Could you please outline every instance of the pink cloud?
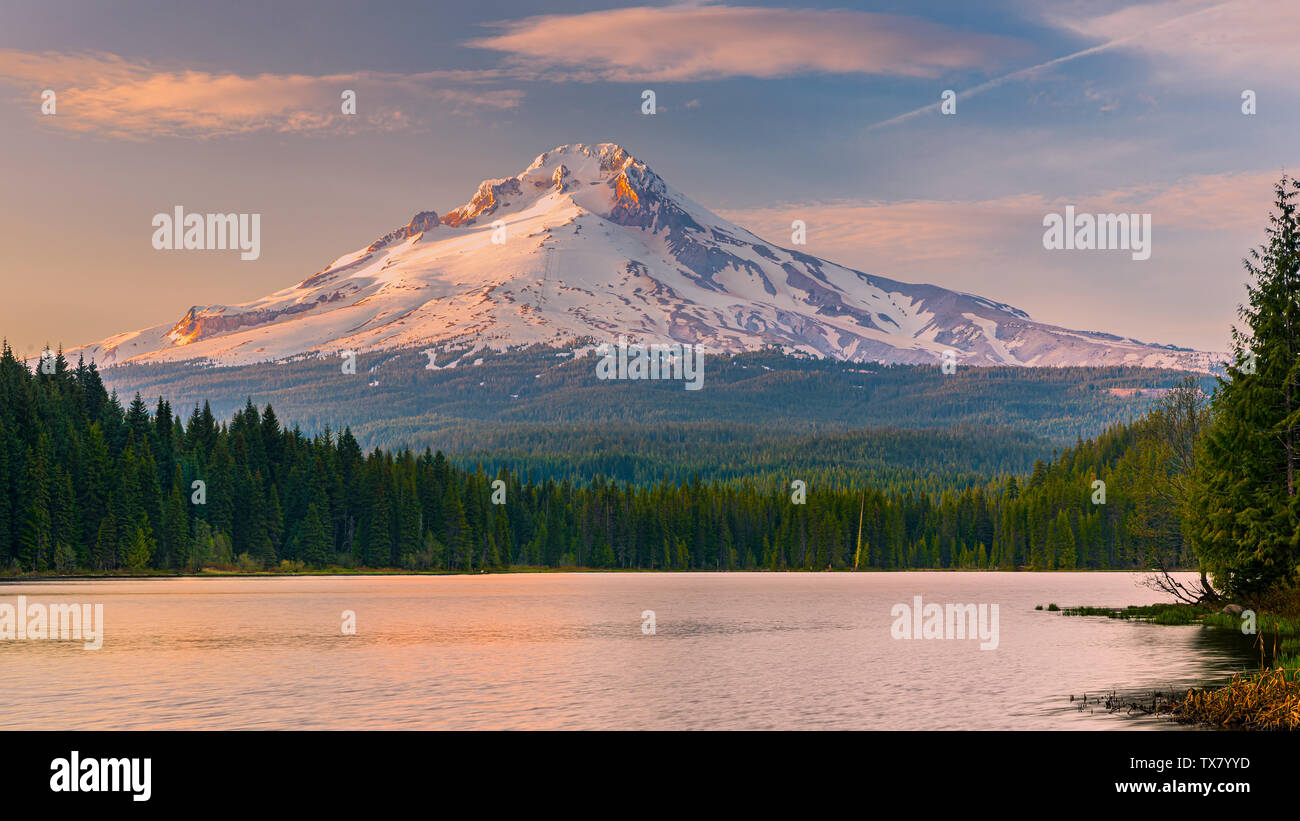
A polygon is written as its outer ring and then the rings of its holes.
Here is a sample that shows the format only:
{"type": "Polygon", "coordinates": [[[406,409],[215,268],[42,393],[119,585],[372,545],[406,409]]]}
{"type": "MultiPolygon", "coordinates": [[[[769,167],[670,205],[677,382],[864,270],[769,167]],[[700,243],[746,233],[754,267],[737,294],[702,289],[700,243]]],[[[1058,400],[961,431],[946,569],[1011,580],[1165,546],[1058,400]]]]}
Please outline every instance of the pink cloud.
{"type": "Polygon", "coordinates": [[[1008,38],[963,32],[937,23],[906,16],[853,11],[743,7],[719,5],[674,5],[663,7],[646,6],[564,15],[546,15],[495,24],[501,33],[469,42],[472,46],[509,53],[521,66],[540,72],[557,71],[566,79],[626,81],[682,81],[740,76],[767,78],[810,73],[855,73],[933,78],[951,70],[979,68],[1026,50],[1022,44],[1008,38]]]}
{"type": "Polygon", "coordinates": [[[22,99],[31,100],[33,114],[37,113],[37,98],[44,88],[57,92],[57,115],[39,118],[43,124],[78,132],[128,139],[163,137],[209,137],[265,131],[290,132],[393,130],[416,124],[405,110],[418,105],[458,114],[517,106],[524,93],[516,90],[466,89],[451,84],[482,78],[463,71],[406,75],[369,72],[327,75],[281,74],[242,75],[190,70],[164,70],[109,54],[68,55],[0,49],[0,82],[28,90],[22,99]],[[346,88],[358,92],[357,115],[343,115],[340,96],[346,88]]]}
{"type": "MultiPolygon", "coordinates": [[[[847,264],[870,264],[873,271],[938,269],[937,264],[967,263],[980,258],[1018,257],[1026,251],[1025,239],[1040,235],[1043,215],[1072,205],[1092,213],[1128,212],[1151,213],[1160,232],[1192,231],[1227,236],[1259,234],[1271,203],[1271,187],[1281,171],[1197,175],[1166,185],[1139,186],[1068,197],[1047,197],[1033,192],[986,200],[839,201],[782,205],[721,211],[725,217],[781,245],[788,245],[791,220],[802,219],[808,224],[809,251],[847,264]]],[[[1233,253],[1240,257],[1246,248],[1234,248],[1233,253]]]]}

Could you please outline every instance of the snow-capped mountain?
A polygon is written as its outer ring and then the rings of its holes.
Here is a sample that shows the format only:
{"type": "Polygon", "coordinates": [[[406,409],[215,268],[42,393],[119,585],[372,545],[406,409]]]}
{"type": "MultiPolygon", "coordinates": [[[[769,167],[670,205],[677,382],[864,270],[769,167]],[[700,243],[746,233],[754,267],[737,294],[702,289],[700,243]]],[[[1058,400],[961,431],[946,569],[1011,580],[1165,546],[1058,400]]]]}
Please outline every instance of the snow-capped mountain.
{"type": "Polygon", "coordinates": [[[205,360],[232,365],[314,354],[449,345],[501,349],[535,343],[561,345],[580,338],[700,344],[708,353],[732,352],[769,346],[847,360],[934,364],[950,349],[960,363],[975,365],[1127,365],[1211,370],[1217,355],[1041,324],[1014,307],[932,285],[909,284],[867,274],[765,241],[689,200],[617,144],[575,144],[545,152],[516,177],[484,181],[469,202],[442,215],[427,210],[362,249],[346,254],[298,284],[255,301],[233,306],[193,306],[177,321],[115,336],[79,350],[103,366],[135,361],[205,360]]]}

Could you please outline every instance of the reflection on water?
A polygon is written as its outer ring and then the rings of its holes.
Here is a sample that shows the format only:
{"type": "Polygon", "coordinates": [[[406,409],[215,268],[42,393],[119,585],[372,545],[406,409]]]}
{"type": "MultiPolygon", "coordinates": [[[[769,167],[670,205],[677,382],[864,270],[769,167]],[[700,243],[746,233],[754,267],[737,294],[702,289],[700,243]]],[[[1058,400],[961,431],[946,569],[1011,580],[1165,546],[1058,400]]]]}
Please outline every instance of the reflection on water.
{"type": "Polygon", "coordinates": [[[1033,610],[1039,604],[1124,606],[1159,601],[1159,595],[1137,584],[1138,574],[917,573],[541,574],[447,577],[311,577],[44,582],[0,585],[0,602],[104,603],[105,637],[102,649],[89,652],[74,642],[0,640],[0,711],[5,729],[286,728],[327,729],[533,728],[1162,729],[1166,721],[1082,714],[1069,703],[1070,694],[1178,689],[1217,680],[1259,663],[1249,641],[1228,631],[1158,626],[1033,610]],[[927,602],[999,604],[999,649],[981,652],[978,641],[892,639],[890,609],[919,595],[927,602]],[[356,613],[357,635],[341,635],[344,610],[356,613]],[[656,634],[643,635],[641,613],[655,611],[656,634]]]}

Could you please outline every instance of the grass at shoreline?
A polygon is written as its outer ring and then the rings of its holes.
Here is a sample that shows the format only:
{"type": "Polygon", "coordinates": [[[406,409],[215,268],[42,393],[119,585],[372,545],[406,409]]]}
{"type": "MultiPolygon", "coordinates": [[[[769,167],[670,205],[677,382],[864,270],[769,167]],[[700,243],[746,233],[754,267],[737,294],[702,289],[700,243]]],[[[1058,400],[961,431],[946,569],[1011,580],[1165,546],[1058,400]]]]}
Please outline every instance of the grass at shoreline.
{"type": "Polygon", "coordinates": [[[1175,625],[1208,624],[1207,619],[1216,614],[1215,608],[1207,605],[1198,606],[1162,603],[1149,605],[1131,605],[1125,608],[1115,608],[1080,606],[1060,609],[1061,614],[1067,616],[1105,616],[1112,619],[1141,621],[1162,625],[1175,625]]]}
{"type": "MultiPolygon", "coordinates": [[[[1126,706],[1149,714],[1166,715],[1179,722],[1227,729],[1250,730],[1300,730],[1300,590],[1273,594],[1257,602],[1243,604],[1244,609],[1255,612],[1256,642],[1261,651],[1261,670],[1253,673],[1238,673],[1226,686],[1194,688],[1172,698],[1154,699],[1151,709],[1135,703],[1126,706]],[[1269,667],[1262,666],[1265,652],[1273,659],[1269,667]]],[[[1122,608],[1088,607],[1057,608],[1064,616],[1103,616],[1114,619],[1142,621],[1160,625],[1199,625],[1204,629],[1241,630],[1244,621],[1242,615],[1226,612],[1216,606],[1165,603],[1122,608]]]]}
{"type": "Polygon", "coordinates": [[[1237,675],[1228,686],[1213,688],[1196,688],[1189,691],[1174,703],[1171,714],[1176,720],[1229,729],[1300,731],[1300,670],[1275,667],[1255,674],[1237,675]]]}

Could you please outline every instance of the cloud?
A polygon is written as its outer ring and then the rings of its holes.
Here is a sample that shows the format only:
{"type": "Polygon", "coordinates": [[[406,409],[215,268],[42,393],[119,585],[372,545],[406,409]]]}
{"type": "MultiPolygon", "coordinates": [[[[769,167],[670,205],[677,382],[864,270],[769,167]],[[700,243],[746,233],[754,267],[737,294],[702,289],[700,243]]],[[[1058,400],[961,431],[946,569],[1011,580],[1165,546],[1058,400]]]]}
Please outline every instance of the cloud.
{"type": "MultiPolygon", "coordinates": [[[[1152,213],[1155,229],[1166,235],[1177,232],[1240,237],[1261,233],[1271,202],[1271,187],[1282,172],[1267,171],[1195,175],[1168,185],[1136,186],[1071,197],[1048,197],[1031,192],[987,200],[830,201],[719,211],[726,218],[782,245],[788,245],[791,220],[802,219],[808,224],[808,252],[880,273],[903,270],[940,272],[945,265],[968,264],[977,259],[1020,258],[1028,250],[1036,251],[1045,215],[1071,205],[1090,213],[1152,213]]],[[[1235,243],[1228,246],[1237,258],[1247,249],[1235,243]]]]}
{"type": "Polygon", "coordinates": [[[470,41],[467,45],[508,53],[518,68],[538,73],[557,72],[555,79],[626,81],[690,81],[742,76],[768,78],[817,73],[886,75],[931,78],[953,70],[979,68],[1027,50],[1021,43],[1005,37],[965,32],[915,17],[854,11],[744,7],[717,5],[675,5],[663,7],[644,6],[564,15],[546,15],[493,24],[500,33],[470,41]]]}
{"type": "Polygon", "coordinates": [[[891,202],[841,200],[778,205],[758,208],[726,210],[719,212],[728,219],[782,245],[787,245],[792,220],[803,219],[808,227],[809,253],[881,273],[906,269],[955,263],[981,251],[994,252],[1016,233],[1017,225],[1035,225],[1049,209],[1048,200],[1035,193],[982,201],[919,200],[891,202]]]}
{"type": "Polygon", "coordinates": [[[1127,50],[1179,67],[1168,71],[1163,79],[1173,79],[1192,67],[1196,76],[1247,73],[1266,80],[1266,73],[1300,70],[1300,49],[1295,48],[1296,32],[1300,30],[1300,4],[1290,0],[1164,0],[1155,3],[1135,4],[1104,13],[1051,18],[1055,25],[1086,38],[1113,42],[1127,50]]]}
{"type": "Polygon", "coordinates": [[[435,72],[419,74],[364,72],[328,75],[282,74],[243,75],[190,70],[165,70],[110,54],[94,53],[77,55],[0,49],[0,83],[27,90],[21,97],[37,115],[39,93],[48,87],[57,93],[57,115],[40,118],[42,123],[72,131],[126,139],[166,137],[210,137],[263,132],[321,132],[406,129],[416,126],[424,119],[418,112],[434,106],[440,112],[466,115],[481,110],[500,110],[517,106],[524,92],[510,89],[467,89],[462,84],[498,76],[488,72],[435,72]],[[357,115],[341,113],[341,94],[346,88],[358,92],[357,115]]]}
{"type": "MultiPolygon", "coordinates": [[[[1015,81],[1031,80],[1048,70],[1079,59],[1111,51],[1126,50],[1157,58],[1166,68],[1155,72],[1149,80],[1186,82],[1191,77],[1220,76],[1224,73],[1248,71],[1255,79],[1267,79],[1270,73],[1287,73],[1300,69],[1300,51],[1294,48],[1294,32],[1300,29],[1300,5],[1291,0],[1167,0],[1155,3],[1136,5],[1096,16],[1078,12],[1073,16],[1054,15],[1048,23],[1085,38],[1102,42],[1047,61],[1008,73],[959,92],[957,98],[964,100],[1015,81]]],[[[896,125],[939,109],[939,103],[931,103],[866,127],[868,131],[896,125]]],[[[1096,7],[1097,0],[1087,0],[1082,7],[1096,7]]]]}

